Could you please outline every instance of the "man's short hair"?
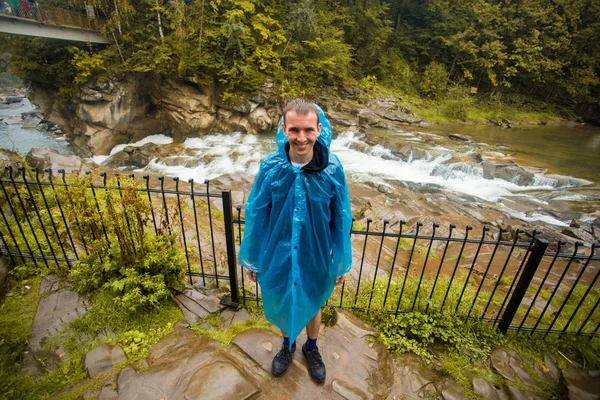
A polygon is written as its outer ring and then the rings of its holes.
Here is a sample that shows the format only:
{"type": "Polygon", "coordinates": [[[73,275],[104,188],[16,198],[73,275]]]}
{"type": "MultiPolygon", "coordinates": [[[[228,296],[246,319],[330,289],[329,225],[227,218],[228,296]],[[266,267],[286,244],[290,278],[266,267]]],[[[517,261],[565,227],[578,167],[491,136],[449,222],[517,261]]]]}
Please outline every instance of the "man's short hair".
{"type": "Polygon", "coordinates": [[[319,123],[319,113],[317,108],[314,103],[305,100],[300,98],[296,98],[288,102],[285,106],[283,110],[283,121],[285,125],[285,117],[288,112],[293,111],[300,115],[307,115],[313,112],[317,117],[317,126],[319,123]]]}

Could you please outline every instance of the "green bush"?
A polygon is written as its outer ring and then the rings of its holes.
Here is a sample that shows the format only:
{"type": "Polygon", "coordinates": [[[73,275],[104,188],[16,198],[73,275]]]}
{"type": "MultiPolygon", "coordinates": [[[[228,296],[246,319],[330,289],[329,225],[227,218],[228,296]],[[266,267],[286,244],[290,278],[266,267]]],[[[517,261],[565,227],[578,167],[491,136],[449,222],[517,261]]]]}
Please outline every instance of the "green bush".
{"type": "Polygon", "coordinates": [[[141,308],[154,307],[170,296],[171,290],[179,288],[183,278],[185,263],[183,254],[176,244],[176,236],[168,233],[161,227],[157,236],[149,226],[151,219],[150,205],[147,198],[138,189],[138,184],[132,179],[108,182],[107,186],[120,186],[120,190],[111,189],[97,191],[95,198],[89,188],[89,178],[85,178],[69,189],[69,199],[64,199],[67,212],[73,220],[77,219],[79,228],[74,231],[79,240],[87,243],[89,255],[86,260],[75,264],[69,274],[69,278],[80,292],[87,292],[101,288],[108,290],[113,294],[115,302],[126,310],[135,311],[141,308]],[[96,212],[95,207],[100,208],[100,212],[96,212]]]}
{"type": "Polygon", "coordinates": [[[417,312],[412,312],[396,316],[384,313],[374,313],[366,319],[380,334],[379,340],[391,352],[412,352],[428,361],[433,360],[433,355],[430,350],[430,346],[435,343],[442,343],[460,352],[467,352],[475,359],[487,359],[490,355],[493,344],[503,343],[504,337],[492,327],[482,322],[466,322],[458,316],[442,313],[425,314],[417,312]]]}
{"type": "Polygon", "coordinates": [[[439,97],[445,90],[448,78],[448,73],[443,65],[434,61],[427,65],[424,72],[421,80],[419,84],[419,88],[424,95],[431,97],[439,97]]]}
{"type": "Polygon", "coordinates": [[[125,309],[132,311],[145,307],[153,307],[169,297],[172,290],[180,287],[184,272],[185,260],[181,252],[175,245],[175,235],[164,235],[153,237],[148,235],[145,241],[143,252],[137,255],[133,263],[126,264],[123,256],[119,251],[118,247],[113,246],[109,255],[104,258],[104,262],[91,264],[77,263],[68,276],[80,292],[87,292],[101,288],[108,289],[114,296],[114,301],[125,309]]]}

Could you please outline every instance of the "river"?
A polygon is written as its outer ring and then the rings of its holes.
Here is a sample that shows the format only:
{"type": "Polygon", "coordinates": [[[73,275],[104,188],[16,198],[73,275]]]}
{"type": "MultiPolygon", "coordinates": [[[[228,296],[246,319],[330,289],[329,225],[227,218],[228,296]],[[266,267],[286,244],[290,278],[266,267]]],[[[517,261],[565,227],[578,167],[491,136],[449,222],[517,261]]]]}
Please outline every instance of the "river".
{"type": "Polygon", "coordinates": [[[451,133],[455,132],[468,135],[480,142],[501,147],[506,147],[510,155],[514,156],[518,164],[547,169],[549,173],[572,176],[589,180],[598,184],[600,183],[600,128],[582,124],[572,124],[522,126],[510,129],[487,125],[466,125],[446,125],[433,128],[431,131],[441,133],[451,133]]]}
{"type": "MultiPolygon", "coordinates": [[[[585,126],[551,126],[504,129],[488,126],[448,125],[424,128],[414,127],[394,131],[373,129],[363,135],[351,129],[340,133],[332,142],[332,150],[341,160],[350,181],[395,186],[397,181],[406,181],[429,185],[495,203],[500,207],[507,208],[511,216],[529,222],[538,221],[566,227],[574,217],[589,222],[598,216],[600,193],[599,150],[600,128],[585,126]],[[481,166],[450,162],[453,157],[466,157],[476,153],[484,159],[499,162],[514,162],[534,172],[534,179],[530,184],[521,185],[502,179],[486,179],[481,166]],[[393,148],[409,145],[420,155],[403,160],[393,154],[391,149],[383,145],[367,145],[376,136],[384,137],[393,148]],[[456,142],[447,138],[449,133],[467,134],[475,140],[470,143],[456,142]]],[[[256,174],[261,159],[275,148],[273,135],[249,135],[234,133],[189,138],[183,143],[184,151],[167,157],[154,159],[144,170],[201,182],[224,175],[246,174],[250,179],[256,174]]],[[[157,135],[132,145],[139,146],[148,142],[166,145],[173,141],[169,137],[157,135]]],[[[112,155],[126,147],[122,145],[113,148],[112,155]]],[[[94,157],[99,164],[108,157],[94,157]]]]}
{"type": "Polygon", "coordinates": [[[15,151],[22,155],[26,155],[32,147],[39,146],[46,146],[54,149],[63,154],[73,154],[71,147],[62,137],[58,137],[50,132],[41,132],[31,128],[23,128],[21,125],[21,114],[35,110],[35,108],[26,97],[22,102],[9,104],[0,104],[0,118],[3,118],[0,122],[0,147],[15,151]]]}
{"type": "MultiPolygon", "coordinates": [[[[581,125],[530,126],[507,129],[486,125],[465,125],[461,124],[423,127],[410,126],[395,130],[369,129],[365,135],[352,128],[339,133],[332,143],[332,151],[341,159],[349,180],[354,182],[393,186],[399,181],[412,182],[433,186],[494,203],[508,210],[511,216],[525,221],[567,226],[574,216],[583,221],[591,221],[600,215],[600,128],[581,125]],[[474,163],[453,162],[454,158],[468,158],[474,154],[496,162],[513,162],[534,172],[534,180],[525,186],[503,179],[485,179],[482,167],[474,163]],[[408,145],[415,149],[414,155],[403,159],[394,150],[408,145]],[[448,138],[449,133],[457,133],[471,137],[472,142],[457,142],[448,138]],[[386,139],[380,144],[372,143],[375,137],[386,139]]],[[[250,181],[258,170],[262,158],[275,148],[274,135],[251,135],[233,133],[210,135],[186,139],[181,152],[153,160],[143,170],[200,182],[224,175],[245,174],[250,181]]],[[[0,130],[0,146],[25,154],[33,146],[50,146],[65,154],[72,152],[68,144],[55,138],[53,134],[22,128],[17,123],[17,116],[33,108],[27,100],[20,104],[6,105],[0,108],[0,116],[10,122],[0,130]]],[[[154,135],[131,145],[140,146],[146,143],[169,145],[174,139],[163,135],[154,135]]],[[[119,145],[112,149],[111,155],[121,151],[126,145],[119,145]]],[[[109,157],[98,156],[93,158],[99,165],[109,157]]]]}

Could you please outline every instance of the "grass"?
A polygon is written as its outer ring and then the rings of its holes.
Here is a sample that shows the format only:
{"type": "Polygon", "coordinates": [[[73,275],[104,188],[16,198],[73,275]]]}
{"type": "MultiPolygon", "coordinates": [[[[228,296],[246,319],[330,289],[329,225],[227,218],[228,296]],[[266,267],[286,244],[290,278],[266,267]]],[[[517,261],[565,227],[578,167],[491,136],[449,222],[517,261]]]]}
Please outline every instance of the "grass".
{"type": "MultiPolygon", "coordinates": [[[[569,298],[557,294],[551,299],[550,304],[556,312],[549,312],[550,308],[542,315],[541,310],[533,309],[528,313],[528,322],[532,325],[541,317],[538,328],[543,329],[548,328],[552,326],[552,329],[561,330],[567,328],[571,331],[577,331],[581,328],[583,333],[592,333],[595,328],[600,321],[600,314],[596,313],[589,315],[594,310],[594,306],[600,297],[600,289],[593,288],[588,291],[588,287],[578,283],[573,289],[569,298]],[[552,324],[558,311],[563,307],[553,326],[552,324]],[[588,292],[583,302],[584,296],[587,291],[588,292]],[[584,321],[587,324],[582,328],[584,321]]],[[[552,291],[546,289],[542,289],[537,298],[547,301],[551,298],[552,291]]],[[[532,297],[536,294],[537,288],[530,288],[527,293],[532,297]]],[[[518,315],[524,316],[526,310],[521,307],[518,311],[518,315]]]]}
{"type": "MultiPolygon", "coordinates": [[[[563,120],[565,114],[569,114],[568,110],[553,109],[542,103],[516,96],[505,98],[492,94],[471,94],[469,87],[456,85],[448,87],[444,94],[436,98],[423,97],[415,93],[401,91],[380,86],[375,89],[374,94],[399,98],[399,104],[410,109],[420,117],[430,122],[443,123],[461,122],[488,123],[492,120],[500,121],[504,119],[515,122],[534,123],[563,120]]],[[[566,115],[570,118],[575,119],[573,115],[566,115]]]]}
{"type": "Polygon", "coordinates": [[[14,374],[12,370],[14,364],[20,362],[27,345],[31,331],[31,327],[40,297],[38,293],[41,281],[41,277],[34,277],[29,279],[18,282],[11,280],[12,289],[8,292],[5,300],[0,306],[0,382],[4,382],[0,387],[0,398],[21,398],[20,395],[28,392],[27,388],[33,385],[33,379],[26,376],[14,374]]]}
{"type": "MultiPolygon", "coordinates": [[[[460,316],[477,316],[482,313],[490,297],[490,293],[481,289],[475,302],[476,285],[470,282],[465,286],[467,274],[457,275],[452,282],[448,276],[440,276],[436,284],[434,279],[425,277],[421,282],[419,274],[411,273],[405,281],[405,273],[396,273],[388,286],[388,278],[377,278],[374,287],[372,281],[362,281],[356,296],[356,283],[348,277],[341,307],[356,307],[381,311],[393,311],[406,312],[431,310],[432,311],[455,312],[460,316]],[[435,284],[435,289],[432,293],[435,284]]],[[[328,304],[335,305],[340,305],[341,288],[336,286],[328,304]]]]}
{"type": "Polygon", "coordinates": [[[127,313],[117,306],[107,292],[98,292],[92,300],[93,307],[85,314],[71,322],[65,329],[44,343],[44,349],[51,351],[61,345],[64,349],[64,360],[58,368],[36,379],[16,373],[13,369],[14,364],[20,362],[31,332],[31,326],[40,297],[38,293],[41,277],[36,277],[15,285],[0,308],[0,342],[2,350],[0,354],[0,398],[17,398],[40,399],[46,398],[69,386],[58,398],[75,399],[93,389],[98,389],[109,379],[113,377],[125,366],[149,355],[149,347],[173,330],[174,323],[184,318],[179,309],[171,300],[163,302],[162,306],[145,312],[127,313]],[[121,345],[126,353],[129,360],[89,380],[84,369],[83,362],[85,353],[104,342],[121,345]],[[24,289],[27,284],[31,289],[24,289]]]}
{"type": "Polygon", "coordinates": [[[201,328],[196,324],[190,326],[190,328],[199,335],[208,337],[219,342],[224,347],[228,346],[231,342],[239,333],[252,328],[260,328],[269,330],[274,333],[279,334],[278,330],[273,329],[271,325],[263,318],[258,319],[254,318],[242,323],[236,323],[227,328],[222,328],[219,321],[218,329],[214,330],[201,328]]]}

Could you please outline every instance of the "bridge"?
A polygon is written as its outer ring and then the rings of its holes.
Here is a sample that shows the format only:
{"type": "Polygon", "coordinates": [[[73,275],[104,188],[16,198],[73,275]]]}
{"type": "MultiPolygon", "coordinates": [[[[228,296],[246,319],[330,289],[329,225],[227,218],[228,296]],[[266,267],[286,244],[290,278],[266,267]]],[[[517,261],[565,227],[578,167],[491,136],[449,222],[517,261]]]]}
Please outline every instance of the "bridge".
{"type": "Polygon", "coordinates": [[[104,22],[95,15],[93,8],[89,8],[85,14],[70,11],[58,8],[40,7],[36,1],[32,2],[25,0],[0,0],[0,32],[4,33],[48,38],[73,41],[104,44],[108,44],[112,42],[98,33],[104,22]]]}

